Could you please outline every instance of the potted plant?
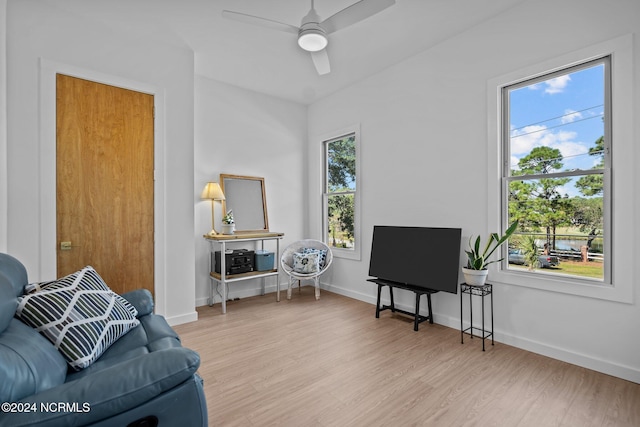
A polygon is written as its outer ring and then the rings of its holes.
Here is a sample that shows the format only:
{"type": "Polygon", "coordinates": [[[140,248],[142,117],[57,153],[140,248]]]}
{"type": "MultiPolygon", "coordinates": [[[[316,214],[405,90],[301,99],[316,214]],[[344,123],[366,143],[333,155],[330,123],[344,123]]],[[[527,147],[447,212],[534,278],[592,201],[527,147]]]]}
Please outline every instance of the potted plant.
{"type": "Polygon", "coordinates": [[[468,258],[466,267],[462,268],[466,283],[470,285],[479,286],[484,285],[488,273],[487,266],[493,263],[502,261],[504,257],[497,260],[489,260],[492,255],[515,231],[518,225],[518,221],[514,221],[508,228],[502,237],[495,233],[490,234],[488,241],[481,253],[481,238],[479,235],[473,243],[473,235],[469,240],[469,250],[465,251],[468,258]]]}
{"type": "Polygon", "coordinates": [[[235,227],[233,214],[233,210],[229,210],[224,216],[222,220],[223,223],[222,228],[222,233],[226,235],[229,235],[234,234],[234,227],[235,227]]]}

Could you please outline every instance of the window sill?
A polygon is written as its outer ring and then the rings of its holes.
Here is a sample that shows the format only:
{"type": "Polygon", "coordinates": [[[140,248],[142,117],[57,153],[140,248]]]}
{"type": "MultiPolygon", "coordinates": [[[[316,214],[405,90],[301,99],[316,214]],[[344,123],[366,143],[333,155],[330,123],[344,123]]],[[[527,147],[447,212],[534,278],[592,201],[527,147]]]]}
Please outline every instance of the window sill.
{"type": "Polygon", "coordinates": [[[490,282],[504,285],[523,287],[584,297],[624,303],[633,303],[632,287],[628,285],[605,284],[597,280],[566,276],[561,276],[541,271],[537,271],[533,273],[510,270],[498,270],[497,268],[490,272],[490,282]]]}
{"type": "Polygon", "coordinates": [[[360,252],[357,248],[353,249],[331,248],[332,254],[334,258],[341,258],[353,260],[357,260],[357,261],[361,260],[361,256],[360,252]]]}

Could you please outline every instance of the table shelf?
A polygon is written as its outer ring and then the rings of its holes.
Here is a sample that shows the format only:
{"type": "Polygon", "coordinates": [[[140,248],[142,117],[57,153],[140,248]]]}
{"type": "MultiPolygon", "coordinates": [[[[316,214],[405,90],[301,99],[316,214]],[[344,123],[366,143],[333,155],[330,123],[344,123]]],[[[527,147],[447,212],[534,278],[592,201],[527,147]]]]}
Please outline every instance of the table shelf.
{"type": "MultiPolygon", "coordinates": [[[[252,278],[257,278],[268,277],[273,276],[278,274],[278,269],[273,269],[271,270],[259,271],[255,271],[243,273],[226,275],[225,280],[227,283],[231,282],[244,280],[252,278]]],[[[210,275],[213,279],[220,281],[222,280],[222,274],[215,272],[211,272],[210,275]]]]}
{"type": "MultiPolygon", "coordinates": [[[[227,291],[227,284],[252,279],[265,279],[269,277],[276,277],[276,301],[280,301],[280,285],[278,276],[279,272],[279,263],[280,241],[283,237],[285,233],[271,232],[254,232],[250,233],[241,233],[230,235],[224,235],[220,234],[212,235],[207,234],[203,236],[209,242],[209,268],[210,288],[209,305],[213,306],[214,298],[213,281],[220,283],[222,290],[218,292],[222,299],[221,303],[223,315],[226,311],[227,291]],[[224,256],[226,249],[226,245],[230,243],[249,242],[260,243],[263,250],[264,248],[264,242],[272,240],[276,242],[276,250],[274,256],[274,268],[262,271],[253,271],[235,274],[217,273],[213,260],[218,245],[221,253],[219,271],[226,272],[226,257],[224,256]]],[[[265,291],[265,284],[263,280],[262,289],[263,295],[265,291]]]]}

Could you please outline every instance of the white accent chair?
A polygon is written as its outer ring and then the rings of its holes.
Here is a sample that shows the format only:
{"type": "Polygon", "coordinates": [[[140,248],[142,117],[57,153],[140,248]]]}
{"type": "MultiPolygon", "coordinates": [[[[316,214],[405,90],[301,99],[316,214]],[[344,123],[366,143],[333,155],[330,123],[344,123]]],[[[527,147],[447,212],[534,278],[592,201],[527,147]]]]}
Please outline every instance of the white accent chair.
{"type": "Polygon", "coordinates": [[[320,297],[319,277],[328,269],[332,262],[332,253],[330,248],[324,243],[320,241],[312,239],[306,239],[297,241],[287,246],[283,252],[280,260],[281,266],[284,271],[289,277],[289,282],[287,292],[287,299],[291,299],[292,293],[292,285],[297,279],[299,288],[302,280],[313,280],[315,287],[315,296],[317,301],[320,297]],[[319,266],[318,271],[307,273],[301,273],[294,270],[294,254],[302,252],[305,248],[316,249],[322,251],[326,251],[326,257],[323,264],[319,266]]]}

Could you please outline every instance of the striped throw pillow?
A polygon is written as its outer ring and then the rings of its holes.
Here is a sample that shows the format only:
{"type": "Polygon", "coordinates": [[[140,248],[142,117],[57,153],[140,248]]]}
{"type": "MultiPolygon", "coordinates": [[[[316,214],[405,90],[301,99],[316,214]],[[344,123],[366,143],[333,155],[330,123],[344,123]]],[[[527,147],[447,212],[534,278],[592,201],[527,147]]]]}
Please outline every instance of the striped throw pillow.
{"type": "Polygon", "coordinates": [[[90,265],[81,270],[56,281],[42,285],[39,291],[20,297],[16,316],[49,339],[62,354],[73,369],[79,370],[87,367],[97,360],[104,351],[132,328],[138,325],[137,310],[131,304],[111,290],[96,271],[90,265]]]}

